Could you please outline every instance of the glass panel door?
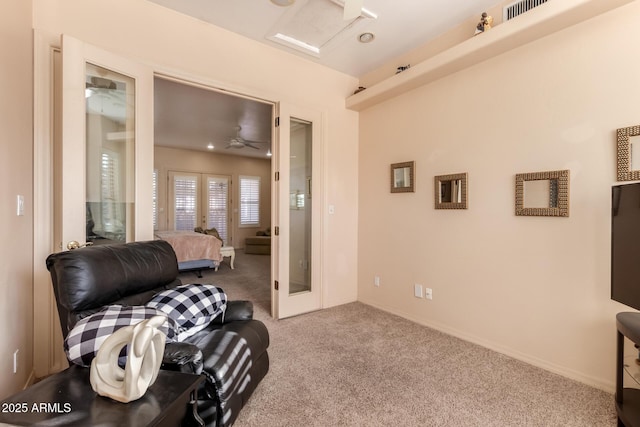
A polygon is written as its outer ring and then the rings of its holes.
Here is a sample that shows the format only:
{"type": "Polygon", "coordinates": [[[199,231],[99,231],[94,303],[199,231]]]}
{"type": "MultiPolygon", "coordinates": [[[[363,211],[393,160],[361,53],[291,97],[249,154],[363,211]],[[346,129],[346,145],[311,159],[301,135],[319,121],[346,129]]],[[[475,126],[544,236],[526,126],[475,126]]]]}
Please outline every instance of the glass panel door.
{"type": "Polygon", "coordinates": [[[276,129],[277,143],[274,148],[275,166],[279,178],[274,183],[273,190],[276,202],[273,210],[274,224],[280,232],[272,238],[275,256],[272,262],[272,269],[274,285],[272,289],[272,310],[273,316],[280,319],[320,309],[322,305],[321,259],[322,245],[322,214],[323,174],[322,161],[323,157],[322,116],[319,112],[292,106],[281,103],[279,107],[279,125],[276,129]]]}
{"type": "Polygon", "coordinates": [[[208,175],[206,179],[206,193],[204,196],[206,203],[205,209],[206,221],[206,229],[215,228],[223,241],[223,246],[230,245],[229,226],[229,181],[228,177],[208,175]]]}
{"type": "Polygon", "coordinates": [[[196,173],[169,171],[170,189],[170,199],[173,205],[169,212],[169,223],[173,230],[192,231],[196,228],[208,229],[215,228],[223,240],[223,244],[227,246],[231,242],[229,220],[229,177],[196,173]]]}
{"type": "Polygon", "coordinates": [[[109,243],[122,243],[133,240],[135,229],[134,215],[135,209],[135,182],[134,178],[135,154],[135,79],[101,67],[87,63],[85,81],[86,118],[86,241],[96,244],[109,243]]]}
{"type": "MultiPolygon", "coordinates": [[[[111,239],[115,241],[148,240],[153,238],[152,186],[153,168],[153,72],[147,66],[101,49],[63,34],[61,54],[53,54],[60,46],[60,38],[56,36],[44,38],[36,32],[37,42],[46,44],[36,47],[34,62],[38,67],[34,71],[37,81],[35,86],[38,96],[45,94],[36,104],[34,115],[39,122],[37,126],[52,132],[53,148],[50,154],[47,147],[41,160],[52,166],[52,182],[53,224],[43,224],[44,230],[53,229],[53,247],[44,250],[62,250],[87,243],[101,243],[111,239]],[[48,62],[52,68],[45,67],[48,62]]],[[[56,303],[49,286],[47,290],[37,289],[38,298],[34,299],[35,351],[34,363],[39,376],[59,370],[67,359],[59,353],[63,346],[56,311],[56,303]]],[[[39,139],[38,146],[46,143],[39,139]]]]}
{"type": "Polygon", "coordinates": [[[153,168],[153,72],[147,67],[65,35],[62,36],[62,137],[55,153],[54,172],[57,189],[54,226],[57,245],[61,250],[69,248],[70,244],[127,242],[137,240],[149,240],[153,238],[153,205],[152,190],[153,168]]]}
{"type": "Polygon", "coordinates": [[[312,219],[312,200],[310,191],[313,167],[312,148],[312,123],[298,119],[292,118],[290,124],[290,145],[289,184],[290,203],[289,216],[289,294],[311,291],[311,263],[312,235],[311,231],[312,219]]]}

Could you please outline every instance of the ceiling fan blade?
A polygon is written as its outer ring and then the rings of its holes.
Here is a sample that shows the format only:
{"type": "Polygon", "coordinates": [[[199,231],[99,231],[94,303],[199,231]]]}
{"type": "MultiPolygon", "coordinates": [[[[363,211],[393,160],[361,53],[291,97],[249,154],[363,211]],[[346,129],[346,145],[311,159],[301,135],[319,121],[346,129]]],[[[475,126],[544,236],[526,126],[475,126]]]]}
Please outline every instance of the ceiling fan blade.
{"type": "Polygon", "coordinates": [[[246,142],[243,144],[247,147],[250,147],[255,149],[259,149],[259,147],[253,145],[247,142],[246,142]]]}
{"type": "Polygon", "coordinates": [[[362,11],[364,0],[345,0],[344,5],[344,13],[343,20],[351,20],[355,19],[362,14],[362,11]]]}

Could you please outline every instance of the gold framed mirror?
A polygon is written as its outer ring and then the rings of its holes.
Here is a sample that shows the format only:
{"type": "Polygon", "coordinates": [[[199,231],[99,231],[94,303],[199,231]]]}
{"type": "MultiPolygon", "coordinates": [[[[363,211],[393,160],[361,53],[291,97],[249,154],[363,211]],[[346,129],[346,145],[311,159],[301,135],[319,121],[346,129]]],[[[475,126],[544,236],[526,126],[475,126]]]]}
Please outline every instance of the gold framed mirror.
{"type": "Polygon", "coordinates": [[[458,173],[456,174],[442,175],[434,177],[434,183],[435,209],[468,209],[468,173],[458,173]]]}
{"type": "Polygon", "coordinates": [[[390,171],[390,189],[391,193],[414,192],[415,190],[415,161],[406,162],[391,164],[390,171]]]}
{"type": "Polygon", "coordinates": [[[518,174],[516,174],[516,189],[515,210],[516,216],[542,216],[569,217],[569,182],[570,170],[559,170],[557,171],[552,171],[518,174]]]}
{"type": "Polygon", "coordinates": [[[623,181],[640,180],[640,125],[617,129],[617,181],[623,181]]]}

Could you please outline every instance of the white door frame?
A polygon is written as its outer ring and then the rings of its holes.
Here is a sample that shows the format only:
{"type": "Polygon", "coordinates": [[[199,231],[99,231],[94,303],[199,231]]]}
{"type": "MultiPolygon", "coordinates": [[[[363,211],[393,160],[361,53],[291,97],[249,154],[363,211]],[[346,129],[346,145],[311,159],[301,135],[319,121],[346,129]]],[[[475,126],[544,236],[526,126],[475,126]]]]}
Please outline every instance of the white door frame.
{"type": "Polygon", "coordinates": [[[60,36],[47,34],[37,30],[34,33],[34,195],[34,257],[33,261],[34,293],[34,371],[37,378],[62,370],[68,365],[63,349],[63,344],[59,318],[55,306],[51,279],[45,265],[45,260],[48,255],[59,248],[54,248],[53,223],[54,210],[53,205],[53,175],[54,137],[53,133],[54,95],[54,51],[60,51],[60,36]],[[47,325],[40,329],[39,325],[47,325]]]}

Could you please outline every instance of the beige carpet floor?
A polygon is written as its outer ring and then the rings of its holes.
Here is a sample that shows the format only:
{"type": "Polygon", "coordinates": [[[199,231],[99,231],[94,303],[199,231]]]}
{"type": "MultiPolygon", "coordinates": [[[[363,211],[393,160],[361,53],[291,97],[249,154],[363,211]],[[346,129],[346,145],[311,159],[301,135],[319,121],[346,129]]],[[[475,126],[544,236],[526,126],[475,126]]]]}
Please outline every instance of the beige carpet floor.
{"type": "Polygon", "coordinates": [[[192,273],[182,274],[184,283],[212,283],[222,287],[231,299],[248,299],[254,302],[255,316],[266,324],[270,334],[270,370],[238,417],[235,427],[320,426],[394,426],[491,427],[520,426],[595,427],[616,426],[616,419],[613,395],[584,385],[360,303],[353,303],[279,321],[270,318],[269,256],[244,254],[238,250],[234,270],[230,269],[226,258],[218,272],[207,272],[201,280],[192,273]]]}

